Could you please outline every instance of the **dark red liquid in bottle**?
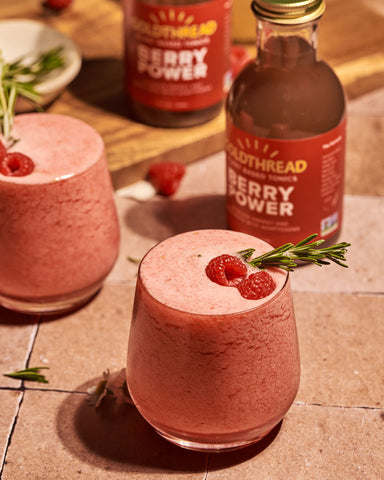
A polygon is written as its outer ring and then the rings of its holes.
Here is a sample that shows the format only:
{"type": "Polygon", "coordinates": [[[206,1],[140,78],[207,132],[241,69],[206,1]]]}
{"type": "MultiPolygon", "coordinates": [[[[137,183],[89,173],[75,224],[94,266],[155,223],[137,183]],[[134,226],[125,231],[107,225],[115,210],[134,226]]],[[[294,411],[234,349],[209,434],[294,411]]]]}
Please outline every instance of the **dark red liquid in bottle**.
{"type": "Polygon", "coordinates": [[[282,26],[261,22],[257,58],[246,66],[234,81],[227,100],[227,219],[230,227],[262,238],[276,246],[282,243],[299,241],[309,235],[315,233],[325,240],[334,240],[341,229],[345,143],[345,100],[342,86],[334,72],[327,64],[316,57],[316,22],[303,26],[282,26]]]}
{"type": "Polygon", "coordinates": [[[269,39],[264,49],[259,51],[258,58],[247,65],[239,75],[233,85],[228,100],[228,114],[236,125],[252,134],[266,137],[298,139],[312,136],[327,132],[339,124],[345,113],[345,103],[343,89],[335,73],[324,61],[316,60],[316,50],[301,37],[289,36],[269,39]]]}

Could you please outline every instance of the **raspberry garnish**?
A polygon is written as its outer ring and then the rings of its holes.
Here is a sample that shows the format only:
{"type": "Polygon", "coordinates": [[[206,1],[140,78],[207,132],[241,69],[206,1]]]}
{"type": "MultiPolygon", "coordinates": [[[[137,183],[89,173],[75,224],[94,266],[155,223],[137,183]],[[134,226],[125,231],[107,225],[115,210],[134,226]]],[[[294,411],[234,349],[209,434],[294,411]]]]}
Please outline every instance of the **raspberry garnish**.
{"type": "Polygon", "coordinates": [[[150,181],[157,191],[159,193],[163,195],[169,196],[176,192],[185,173],[185,165],[175,162],[158,162],[160,163],[155,163],[150,166],[148,174],[150,181]]]}
{"type": "Polygon", "coordinates": [[[19,152],[14,152],[10,153],[7,153],[3,156],[0,155],[0,173],[6,176],[25,176],[31,173],[34,169],[34,164],[31,158],[19,152]]]}
{"type": "Polygon", "coordinates": [[[208,264],[206,268],[206,275],[214,282],[224,286],[237,286],[245,276],[247,273],[247,268],[244,262],[237,257],[228,254],[224,254],[212,259],[208,264]]]}
{"type": "Polygon", "coordinates": [[[269,273],[265,271],[259,271],[242,280],[238,287],[239,292],[243,297],[247,299],[251,299],[255,300],[263,298],[271,294],[275,289],[276,285],[273,279],[269,273]]]}

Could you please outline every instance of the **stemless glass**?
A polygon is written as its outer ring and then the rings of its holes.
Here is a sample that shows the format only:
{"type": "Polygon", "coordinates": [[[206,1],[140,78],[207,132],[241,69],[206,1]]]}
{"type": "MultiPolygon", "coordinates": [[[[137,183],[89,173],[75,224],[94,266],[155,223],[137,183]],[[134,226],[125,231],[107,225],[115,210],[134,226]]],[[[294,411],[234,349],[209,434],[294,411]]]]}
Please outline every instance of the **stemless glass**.
{"type": "Polygon", "coordinates": [[[12,135],[20,140],[8,151],[17,151],[29,156],[34,161],[34,171],[24,176],[0,175],[0,304],[10,309],[28,313],[53,313],[75,308],[91,297],[100,287],[116,261],[119,247],[119,228],[111,180],[107,165],[104,144],[99,134],[92,128],[80,120],[67,116],[44,113],[16,115],[12,135]]]}
{"type": "Polygon", "coordinates": [[[204,230],[177,235],[162,242],[149,251],[142,261],[139,269],[128,349],[127,382],[132,399],[141,414],[163,437],[180,446],[194,450],[215,451],[235,449],[258,441],[276,426],[291,406],[299,387],[300,363],[295,319],[288,272],[269,269],[277,284],[276,290],[262,302],[249,300],[232,307],[226,306],[226,297],[230,297],[228,304],[238,302],[236,289],[217,285],[205,278],[204,267],[212,256],[229,252],[221,250],[224,246],[239,251],[243,247],[262,246],[261,254],[265,252],[265,243],[253,237],[237,232],[214,230],[204,230]],[[213,301],[208,300],[211,287],[213,301]]]}

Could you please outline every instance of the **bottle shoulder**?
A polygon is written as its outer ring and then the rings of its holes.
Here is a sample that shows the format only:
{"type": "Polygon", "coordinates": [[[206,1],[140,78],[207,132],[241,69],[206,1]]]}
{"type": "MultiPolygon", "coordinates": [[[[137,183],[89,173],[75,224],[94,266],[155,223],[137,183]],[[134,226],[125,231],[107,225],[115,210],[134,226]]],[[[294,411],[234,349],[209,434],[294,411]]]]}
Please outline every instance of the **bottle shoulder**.
{"type": "Polygon", "coordinates": [[[270,131],[272,125],[285,125],[284,129],[292,132],[293,137],[298,136],[308,136],[324,132],[336,126],[341,121],[345,114],[345,98],[343,88],[339,79],[331,67],[325,61],[315,61],[308,65],[295,68],[271,68],[261,65],[256,60],[248,63],[234,80],[227,98],[227,111],[234,123],[241,127],[241,119],[248,118],[247,125],[253,124],[255,129],[265,133],[270,131]]]}
{"type": "Polygon", "coordinates": [[[271,68],[259,65],[257,60],[252,60],[241,70],[234,80],[231,87],[230,92],[232,96],[246,96],[254,93],[261,92],[265,95],[266,84],[269,90],[280,90],[286,94],[291,89],[292,93],[304,86],[306,87],[301,94],[308,96],[324,88],[332,88],[338,91],[342,91],[343,89],[340,81],[333,69],[325,61],[318,61],[304,67],[288,69],[280,68],[271,68]]]}

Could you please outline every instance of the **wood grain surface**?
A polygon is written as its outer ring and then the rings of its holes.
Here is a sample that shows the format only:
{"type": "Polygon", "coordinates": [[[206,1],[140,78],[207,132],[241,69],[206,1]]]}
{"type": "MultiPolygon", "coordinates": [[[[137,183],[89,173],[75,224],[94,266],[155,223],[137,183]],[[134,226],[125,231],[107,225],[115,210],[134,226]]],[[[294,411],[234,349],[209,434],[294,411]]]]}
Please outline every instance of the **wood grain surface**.
{"type": "MultiPolygon", "coordinates": [[[[57,100],[48,107],[48,111],[72,115],[85,121],[99,131],[105,142],[110,170],[116,189],[144,177],[151,162],[166,159],[187,162],[193,161],[222,149],[224,144],[224,111],[212,121],[200,126],[182,129],[163,129],[146,126],[129,119],[123,87],[123,35],[121,2],[117,0],[74,0],[69,8],[59,13],[55,13],[43,7],[41,0],[0,0],[0,19],[15,18],[28,18],[44,22],[71,37],[80,48],[83,59],[82,68],[78,76],[57,100]]],[[[384,13],[383,0],[328,0],[326,12],[320,24],[319,53],[335,69],[344,85],[348,99],[355,98],[384,86],[384,13]]]]}

